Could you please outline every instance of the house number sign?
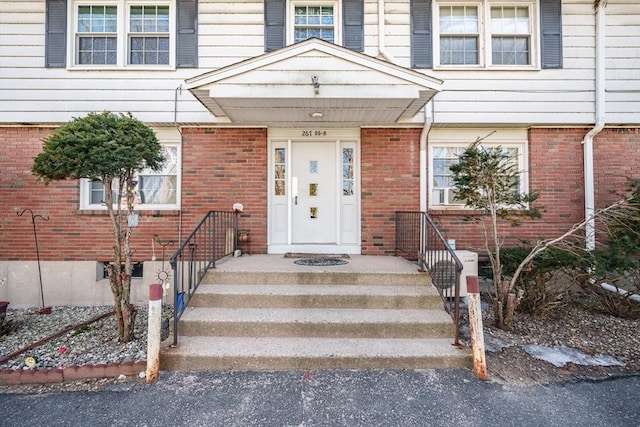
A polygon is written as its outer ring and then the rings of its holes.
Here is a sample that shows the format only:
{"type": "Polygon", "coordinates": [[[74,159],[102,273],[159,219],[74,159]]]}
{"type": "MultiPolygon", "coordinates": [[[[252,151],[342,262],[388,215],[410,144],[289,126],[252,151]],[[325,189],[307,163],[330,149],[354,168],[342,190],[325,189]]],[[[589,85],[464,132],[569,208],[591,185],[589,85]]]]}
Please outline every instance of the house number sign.
{"type": "Polygon", "coordinates": [[[327,131],[325,130],[302,130],[301,132],[301,136],[304,137],[324,136],[327,136],[327,131]]]}

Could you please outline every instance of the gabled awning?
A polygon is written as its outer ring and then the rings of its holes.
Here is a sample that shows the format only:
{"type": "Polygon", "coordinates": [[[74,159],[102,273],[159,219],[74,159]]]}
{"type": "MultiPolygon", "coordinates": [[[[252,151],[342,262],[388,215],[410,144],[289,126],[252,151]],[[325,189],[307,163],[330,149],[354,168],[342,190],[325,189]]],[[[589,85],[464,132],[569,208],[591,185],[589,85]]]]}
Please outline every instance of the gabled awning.
{"type": "Polygon", "coordinates": [[[396,125],[409,122],[418,112],[440,89],[442,81],[424,74],[317,39],[310,39],[257,57],[191,78],[186,81],[188,90],[222,123],[241,125],[292,127],[310,126],[339,127],[388,125],[396,125]]]}

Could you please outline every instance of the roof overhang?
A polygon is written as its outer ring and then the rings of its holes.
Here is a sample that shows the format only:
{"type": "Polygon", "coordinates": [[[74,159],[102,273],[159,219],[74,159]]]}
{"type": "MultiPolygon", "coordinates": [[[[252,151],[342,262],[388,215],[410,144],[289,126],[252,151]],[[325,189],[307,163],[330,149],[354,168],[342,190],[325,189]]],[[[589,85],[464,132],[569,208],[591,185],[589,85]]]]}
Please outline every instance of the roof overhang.
{"type": "Polygon", "coordinates": [[[388,126],[409,122],[440,89],[442,81],[424,74],[317,39],[310,39],[287,47],[188,79],[186,88],[222,123],[246,126],[250,125],[261,126],[298,127],[311,125],[329,127],[370,126],[388,126]]]}

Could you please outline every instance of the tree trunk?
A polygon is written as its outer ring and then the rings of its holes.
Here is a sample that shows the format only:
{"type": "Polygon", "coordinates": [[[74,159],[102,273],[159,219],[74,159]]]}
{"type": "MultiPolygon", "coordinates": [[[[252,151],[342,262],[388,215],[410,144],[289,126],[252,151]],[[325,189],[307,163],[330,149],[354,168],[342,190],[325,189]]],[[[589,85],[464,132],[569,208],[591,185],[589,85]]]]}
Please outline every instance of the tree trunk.
{"type": "Polygon", "coordinates": [[[501,300],[497,298],[496,302],[495,311],[495,326],[500,329],[504,329],[504,317],[503,306],[504,306],[501,300]]]}
{"type": "Polygon", "coordinates": [[[513,326],[513,322],[515,315],[515,311],[517,303],[516,301],[517,299],[516,294],[510,292],[507,296],[506,311],[505,309],[504,319],[503,330],[507,331],[511,331],[513,326]]]}
{"type": "Polygon", "coordinates": [[[120,342],[127,342],[131,341],[135,338],[134,333],[135,318],[136,312],[135,306],[124,301],[121,301],[120,308],[122,315],[122,322],[123,328],[120,337],[120,342]]]}

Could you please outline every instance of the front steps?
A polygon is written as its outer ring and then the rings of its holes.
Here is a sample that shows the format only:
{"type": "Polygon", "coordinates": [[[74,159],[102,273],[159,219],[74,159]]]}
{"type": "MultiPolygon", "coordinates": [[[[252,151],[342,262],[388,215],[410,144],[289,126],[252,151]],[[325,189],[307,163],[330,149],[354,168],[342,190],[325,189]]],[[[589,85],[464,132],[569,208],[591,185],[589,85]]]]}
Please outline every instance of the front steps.
{"type": "Polygon", "coordinates": [[[228,272],[212,270],[208,273],[181,319],[178,326],[179,338],[177,347],[162,349],[161,369],[178,371],[360,369],[422,369],[472,366],[469,349],[453,347],[454,326],[448,314],[443,311],[441,298],[423,273],[401,274],[385,273],[379,274],[344,272],[228,272]]]}

